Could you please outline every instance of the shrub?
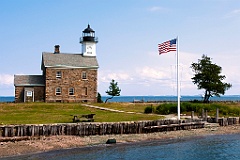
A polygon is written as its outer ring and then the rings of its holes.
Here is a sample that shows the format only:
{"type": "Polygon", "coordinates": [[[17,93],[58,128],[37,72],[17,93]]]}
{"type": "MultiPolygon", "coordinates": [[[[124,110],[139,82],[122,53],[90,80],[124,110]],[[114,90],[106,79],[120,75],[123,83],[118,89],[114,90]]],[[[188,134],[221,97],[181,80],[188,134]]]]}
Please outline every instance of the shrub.
{"type": "Polygon", "coordinates": [[[159,114],[164,114],[162,115],[177,113],[177,104],[173,103],[164,103],[166,104],[162,104],[156,107],[156,113],[159,114]]]}
{"type": "Polygon", "coordinates": [[[98,92],[97,99],[97,103],[103,103],[101,96],[100,92],[99,94],[98,92]]]}
{"type": "MultiPolygon", "coordinates": [[[[157,107],[156,109],[156,113],[161,114],[172,114],[177,113],[177,104],[175,103],[165,103],[167,104],[162,104],[157,107]]],[[[196,112],[200,112],[202,108],[203,107],[196,103],[184,102],[183,102],[183,104],[182,102],[180,106],[181,108],[181,112],[189,112],[193,111],[196,112]]]]}
{"type": "Polygon", "coordinates": [[[202,105],[198,103],[184,102],[182,103],[181,104],[181,111],[184,112],[189,112],[193,111],[196,112],[200,112],[204,106],[200,106],[202,105]]]}
{"type": "Polygon", "coordinates": [[[224,109],[220,109],[222,110],[219,110],[219,113],[225,116],[228,115],[228,110],[224,109]]]}
{"type": "Polygon", "coordinates": [[[144,109],[144,113],[148,114],[149,113],[153,113],[154,112],[154,108],[152,106],[148,106],[144,109]]]}
{"type": "MultiPolygon", "coordinates": [[[[201,115],[202,111],[202,109],[207,110],[209,115],[214,115],[216,114],[216,110],[218,107],[219,111],[219,114],[225,116],[240,116],[240,107],[236,106],[229,106],[224,103],[198,103],[186,102],[182,102],[181,105],[181,113],[185,112],[189,112],[193,111],[198,114],[201,115]]],[[[171,114],[176,114],[177,112],[177,103],[165,103],[156,107],[156,108],[155,112],[158,114],[164,114],[162,115],[171,114]]]]}

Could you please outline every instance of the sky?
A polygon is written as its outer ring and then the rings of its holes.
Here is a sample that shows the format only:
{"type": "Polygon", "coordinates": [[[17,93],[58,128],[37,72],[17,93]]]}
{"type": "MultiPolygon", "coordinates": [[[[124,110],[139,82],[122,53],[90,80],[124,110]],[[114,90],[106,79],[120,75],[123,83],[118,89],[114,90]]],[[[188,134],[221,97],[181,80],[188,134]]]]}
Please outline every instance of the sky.
{"type": "Polygon", "coordinates": [[[99,41],[97,44],[97,58],[100,67],[98,71],[98,92],[104,97],[112,79],[118,82],[122,96],[151,95],[176,95],[177,91],[176,82],[176,53],[172,52],[165,54],[159,55],[157,47],[159,43],[178,37],[180,82],[181,95],[202,95],[204,91],[198,90],[196,85],[193,84],[191,79],[194,74],[190,67],[193,62],[197,62],[204,54],[212,58],[212,62],[222,67],[222,74],[226,76],[225,82],[232,84],[232,88],[226,91],[225,95],[239,95],[240,87],[240,69],[239,56],[240,50],[239,46],[240,24],[240,0],[234,0],[123,0],[13,0],[0,0],[0,7],[0,96],[14,96],[14,87],[13,80],[14,74],[41,75],[41,62],[42,52],[53,52],[55,44],[60,45],[60,51],[66,53],[81,53],[81,44],[79,44],[79,39],[82,35],[82,31],[90,24],[91,28],[94,29],[99,41]]]}

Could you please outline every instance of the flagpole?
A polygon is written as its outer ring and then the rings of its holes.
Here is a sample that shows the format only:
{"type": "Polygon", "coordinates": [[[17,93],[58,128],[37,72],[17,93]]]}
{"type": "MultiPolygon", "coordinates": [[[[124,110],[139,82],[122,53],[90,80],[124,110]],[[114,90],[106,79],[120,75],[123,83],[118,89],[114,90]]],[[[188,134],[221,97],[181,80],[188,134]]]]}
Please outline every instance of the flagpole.
{"type": "Polygon", "coordinates": [[[178,37],[176,38],[177,40],[177,101],[178,115],[178,120],[180,120],[180,87],[179,72],[179,46],[178,37]]]}

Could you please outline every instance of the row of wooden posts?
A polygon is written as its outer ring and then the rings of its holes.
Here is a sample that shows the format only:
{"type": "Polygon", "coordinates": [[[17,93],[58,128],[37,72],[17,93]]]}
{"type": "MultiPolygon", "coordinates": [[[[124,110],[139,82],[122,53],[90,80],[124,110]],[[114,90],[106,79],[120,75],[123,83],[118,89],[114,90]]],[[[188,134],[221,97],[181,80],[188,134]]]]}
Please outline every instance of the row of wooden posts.
{"type": "MultiPolygon", "coordinates": [[[[200,117],[202,121],[205,121],[211,123],[219,123],[220,126],[226,126],[231,125],[240,124],[240,119],[239,117],[235,117],[221,118],[219,116],[219,110],[217,107],[216,112],[216,113],[215,117],[209,117],[208,115],[208,111],[203,109],[202,108],[202,113],[200,117]]],[[[195,119],[194,118],[194,111],[192,111],[191,116],[191,120],[195,119]]]]}
{"type": "Polygon", "coordinates": [[[204,122],[195,122],[187,123],[181,122],[177,120],[157,120],[155,121],[150,121],[130,122],[108,123],[101,123],[93,122],[62,124],[57,124],[35,125],[14,125],[0,126],[0,137],[13,137],[30,136],[34,137],[35,136],[41,136],[62,135],[75,135],[82,136],[97,135],[120,134],[136,134],[156,132],[167,131],[184,130],[200,128],[204,128],[204,122]]]}

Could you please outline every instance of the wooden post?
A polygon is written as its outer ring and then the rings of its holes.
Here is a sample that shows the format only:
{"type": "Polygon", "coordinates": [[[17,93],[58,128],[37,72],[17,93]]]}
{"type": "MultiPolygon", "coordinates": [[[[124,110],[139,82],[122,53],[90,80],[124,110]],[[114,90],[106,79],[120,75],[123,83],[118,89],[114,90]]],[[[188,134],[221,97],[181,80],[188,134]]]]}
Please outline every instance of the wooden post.
{"type": "Polygon", "coordinates": [[[202,109],[202,117],[201,115],[202,119],[204,119],[205,114],[204,113],[204,109],[202,109]]]}
{"type": "Polygon", "coordinates": [[[205,121],[207,121],[208,113],[207,109],[205,112],[205,121]]]}
{"type": "Polygon", "coordinates": [[[219,115],[219,108],[217,108],[216,111],[216,123],[218,123],[219,115]]]}
{"type": "Polygon", "coordinates": [[[193,122],[194,116],[194,111],[192,111],[191,114],[191,119],[193,122]]]}
{"type": "Polygon", "coordinates": [[[35,126],[33,125],[32,125],[28,128],[30,128],[30,135],[31,133],[30,137],[31,135],[33,138],[35,130],[35,126]]]}
{"type": "Polygon", "coordinates": [[[4,137],[8,137],[8,127],[6,125],[4,128],[4,137]]]}

